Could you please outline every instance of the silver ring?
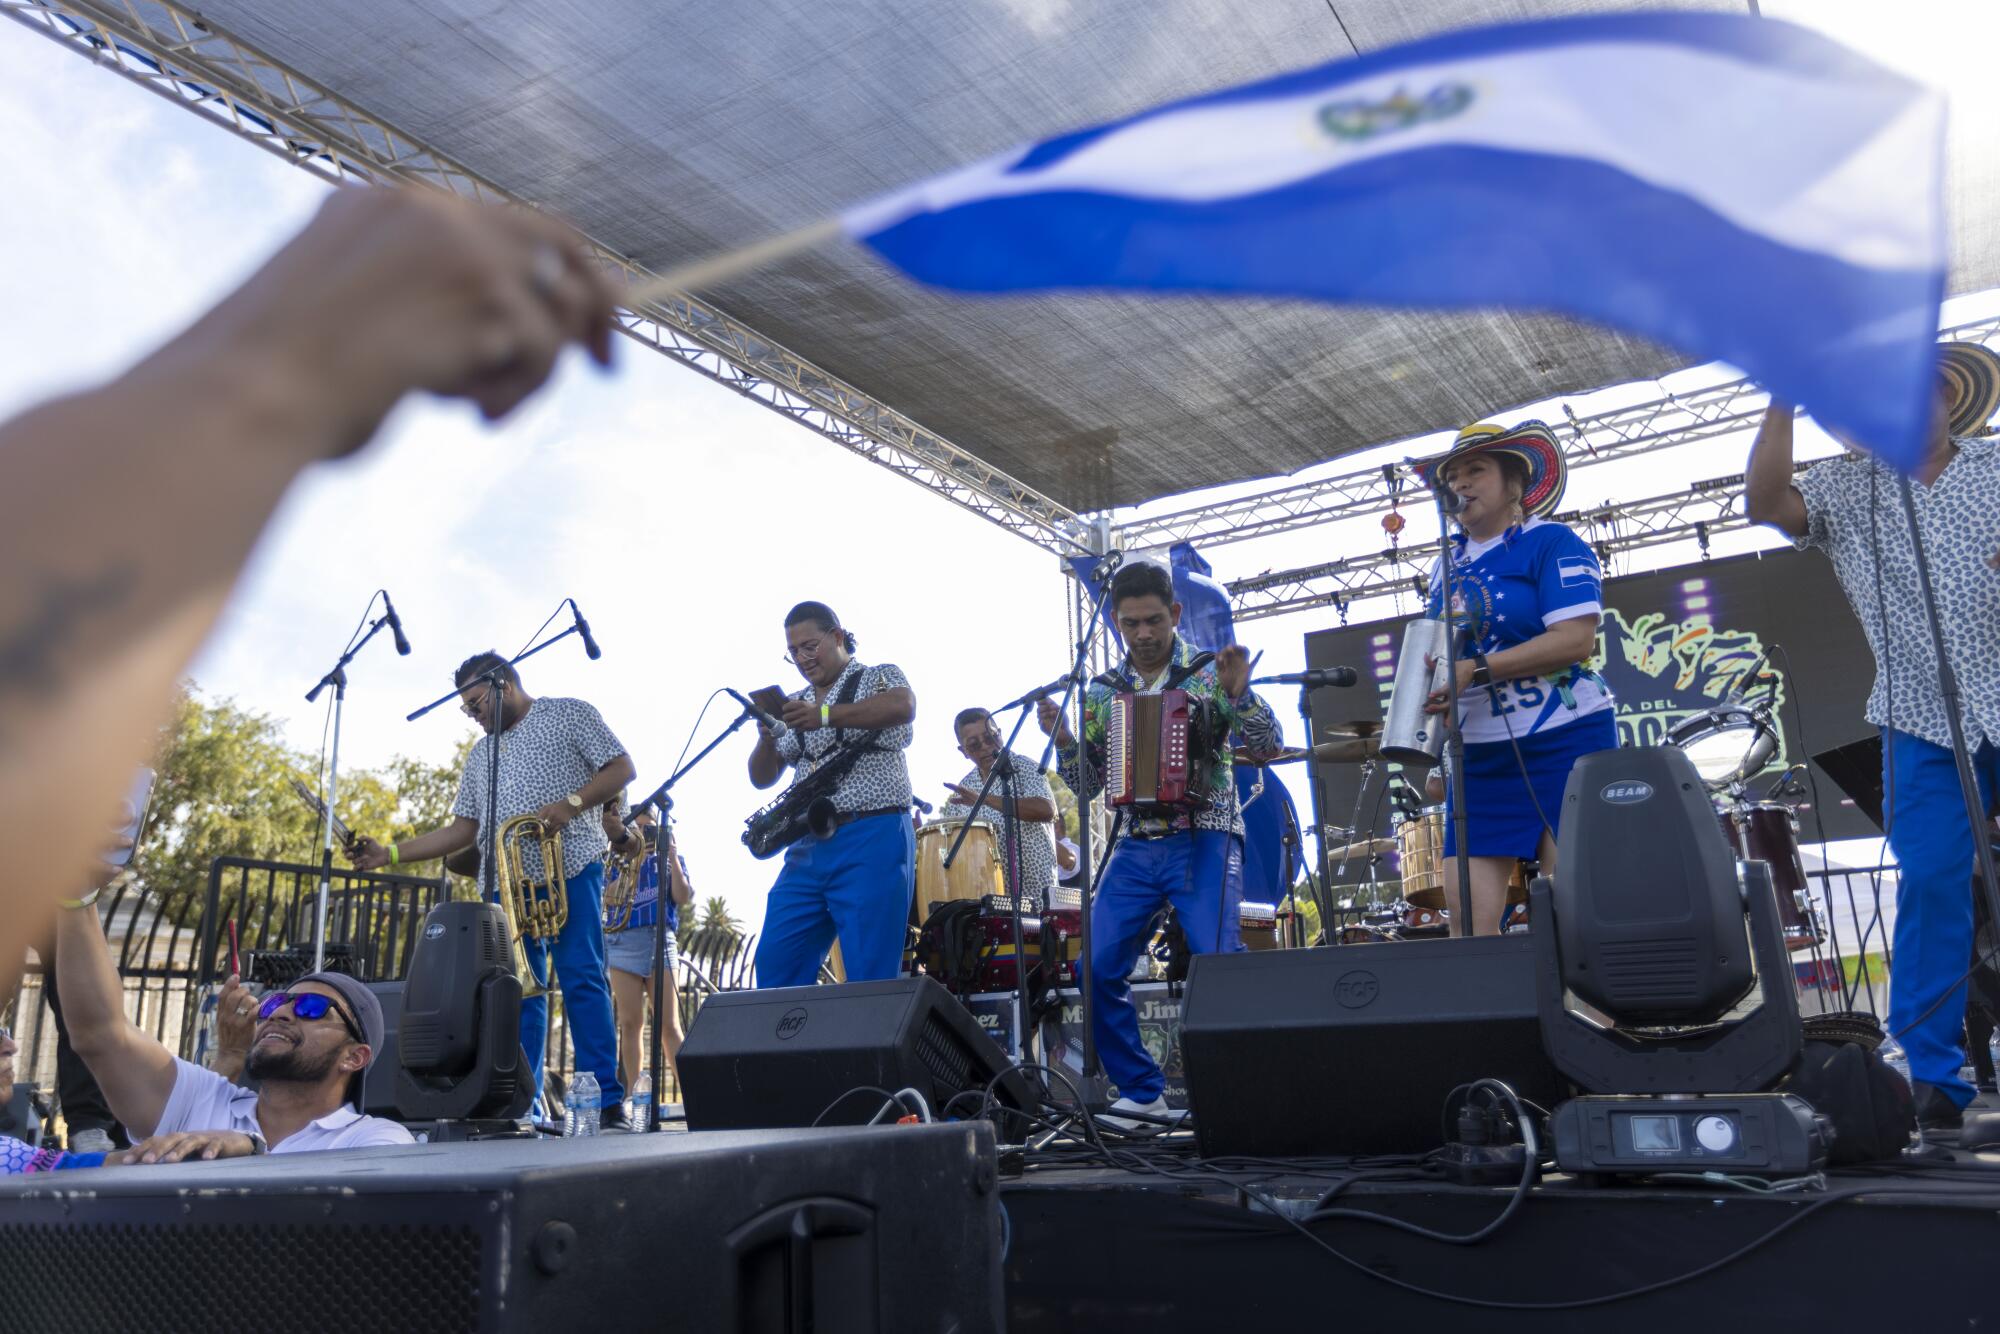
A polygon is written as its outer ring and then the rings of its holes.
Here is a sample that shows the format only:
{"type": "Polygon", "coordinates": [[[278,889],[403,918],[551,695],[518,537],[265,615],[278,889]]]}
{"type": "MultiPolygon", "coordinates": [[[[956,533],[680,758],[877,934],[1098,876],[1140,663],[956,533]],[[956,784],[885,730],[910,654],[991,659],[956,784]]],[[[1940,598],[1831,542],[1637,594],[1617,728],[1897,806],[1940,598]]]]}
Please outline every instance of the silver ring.
{"type": "Polygon", "coordinates": [[[236,1012],[239,1017],[249,1014],[249,1006],[240,1004],[236,1012]]]}
{"type": "Polygon", "coordinates": [[[545,299],[551,299],[567,271],[566,261],[561,251],[554,245],[545,242],[537,245],[530,265],[529,276],[530,285],[539,296],[545,299]]]}

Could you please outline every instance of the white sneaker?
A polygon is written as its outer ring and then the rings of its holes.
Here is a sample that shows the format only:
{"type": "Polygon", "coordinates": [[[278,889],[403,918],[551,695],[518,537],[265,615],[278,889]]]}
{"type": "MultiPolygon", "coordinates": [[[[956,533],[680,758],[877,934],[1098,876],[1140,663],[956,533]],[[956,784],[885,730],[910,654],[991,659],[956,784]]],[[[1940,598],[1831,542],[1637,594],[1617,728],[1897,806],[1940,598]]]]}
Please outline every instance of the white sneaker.
{"type": "Polygon", "coordinates": [[[110,1153],[116,1148],[106,1129],[88,1128],[77,1132],[69,1136],[69,1151],[79,1153],[110,1153]]]}
{"type": "Polygon", "coordinates": [[[1100,1125],[1128,1134],[1147,1135],[1163,1133],[1178,1124],[1185,1114],[1170,1107],[1162,1094],[1151,1101],[1141,1102],[1129,1097],[1122,1097],[1097,1118],[1100,1125]],[[1159,1121],[1137,1119],[1120,1113],[1138,1113],[1145,1116],[1163,1118],[1159,1121]]]}

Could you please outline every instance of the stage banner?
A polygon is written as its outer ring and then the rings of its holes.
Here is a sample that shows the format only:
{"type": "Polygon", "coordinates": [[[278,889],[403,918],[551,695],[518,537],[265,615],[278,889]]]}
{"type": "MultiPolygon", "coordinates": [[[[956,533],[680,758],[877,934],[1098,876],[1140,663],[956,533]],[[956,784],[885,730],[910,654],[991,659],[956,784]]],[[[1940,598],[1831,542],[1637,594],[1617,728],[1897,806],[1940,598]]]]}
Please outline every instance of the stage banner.
{"type": "MultiPolygon", "coordinates": [[[[1679,722],[1724,702],[1742,674],[1769,650],[1776,650],[1750,699],[1773,698],[1782,727],[1778,756],[1751,784],[1760,796],[1790,763],[1874,732],[1862,715],[1873,677],[1873,659],[1829,564],[1821,554],[1781,550],[1607,580],[1596,667],[1615,695],[1620,745],[1659,745],[1679,722]],[[1782,679],[1788,661],[1795,679],[1782,679]]],[[[1363,679],[1354,689],[1319,689],[1313,696],[1315,741],[1342,730],[1349,720],[1380,721],[1388,706],[1405,617],[1309,633],[1304,639],[1309,666],[1352,665],[1363,679]]],[[[1393,819],[1380,777],[1360,795],[1358,766],[1322,766],[1328,824],[1387,831],[1393,819]]],[[[1880,832],[1846,800],[1838,786],[1814,765],[1821,817],[1829,840],[1876,836],[1880,832]]],[[[1811,791],[1798,804],[1801,841],[1818,839],[1811,791]]]]}

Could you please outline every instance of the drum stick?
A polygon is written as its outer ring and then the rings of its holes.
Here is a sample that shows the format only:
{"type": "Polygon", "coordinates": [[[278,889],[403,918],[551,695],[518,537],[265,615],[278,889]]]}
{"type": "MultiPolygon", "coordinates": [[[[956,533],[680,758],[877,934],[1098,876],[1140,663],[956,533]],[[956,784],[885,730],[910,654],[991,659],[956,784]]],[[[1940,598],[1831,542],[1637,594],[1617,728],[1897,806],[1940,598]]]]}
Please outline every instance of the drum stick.
{"type": "Polygon", "coordinates": [[[786,233],[686,264],[634,284],[620,302],[630,310],[680,294],[711,288],[717,284],[819,246],[842,235],[841,220],[835,216],[786,233]]]}

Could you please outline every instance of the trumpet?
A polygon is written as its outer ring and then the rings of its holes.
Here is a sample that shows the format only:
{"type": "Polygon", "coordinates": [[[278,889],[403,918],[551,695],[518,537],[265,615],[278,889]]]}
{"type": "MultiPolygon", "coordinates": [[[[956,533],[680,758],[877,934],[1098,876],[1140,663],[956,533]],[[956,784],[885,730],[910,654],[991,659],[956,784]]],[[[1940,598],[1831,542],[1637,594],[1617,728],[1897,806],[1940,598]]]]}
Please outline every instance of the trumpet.
{"type": "Polygon", "coordinates": [[[524,999],[545,994],[553,978],[538,977],[529,961],[524,940],[553,941],[567,921],[568,907],[561,835],[531,814],[514,817],[500,824],[496,839],[496,881],[500,907],[508,919],[513,942],[514,963],[524,999]],[[527,874],[522,841],[535,838],[547,880],[542,882],[531,881],[527,874]]]}

